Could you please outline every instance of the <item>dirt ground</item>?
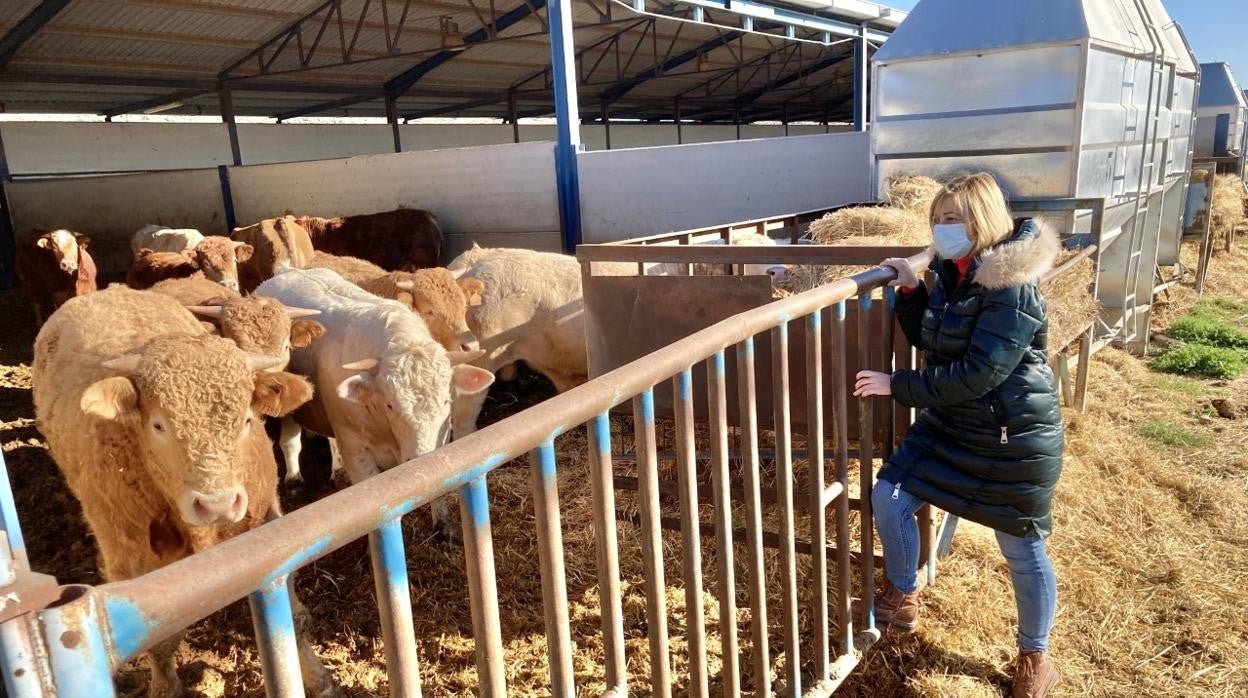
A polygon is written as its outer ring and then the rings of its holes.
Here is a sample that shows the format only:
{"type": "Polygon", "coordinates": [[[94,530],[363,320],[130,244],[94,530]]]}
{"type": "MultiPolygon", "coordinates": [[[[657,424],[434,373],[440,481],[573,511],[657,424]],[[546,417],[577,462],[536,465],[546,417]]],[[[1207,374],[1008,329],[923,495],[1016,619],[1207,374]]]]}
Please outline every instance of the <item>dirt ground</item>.
{"type": "MultiPolygon", "coordinates": [[[[1104,350],[1092,364],[1091,406],[1086,414],[1069,413],[1068,456],[1055,504],[1055,532],[1049,546],[1059,577],[1059,611],[1052,649],[1064,678],[1054,696],[1248,696],[1248,624],[1241,611],[1243,580],[1248,579],[1248,454],[1248,418],[1224,419],[1211,412],[1212,398],[1248,405],[1248,380],[1221,383],[1162,377],[1123,352],[1104,350]],[[1163,446],[1145,436],[1145,425],[1168,424],[1201,437],[1198,446],[1163,446]]],[[[964,524],[933,586],[925,592],[926,616],[918,633],[902,637],[888,635],[865,658],[841,690],[846,696],[998,696],[1008,691],[1015,619],[1008,574],[989,532],[964,524]]],[[[0,438],[34,567],[67,583],[99,583],[93,542],[34,424],[30,395],[31,315],[19,295],[0,293],[0,438]]],[[[528,466],[518,461],[502,467],[489,478],[508,685],[514,695],[547,695],[548,673],[528,466]]],[[[405,520],[409,580],[426,696],[472,695],[476,676],[462,549],[437,538],[429,516],[420,511],[405,520]]],[[[350,696],[386,695],[386,673],[366,546],[359,540],[300,571],[296,586],[314,619],[310,637],[350,696]]],[[[569,433],[558,441],[569,600],[579,694],[596,695],[604,689],[593,532],[582,433],[569,433]]],[[[241,602],[191,628],[180,652],[180,674],[194,696],[263,696],[249,613],[241,602]]],[[[629,673],[644,678],[650,663],[637,529],[622,521],[619,530],[629,673]]],[[[677,695],[686,690],[686,618],[678,536],[664,537],[668,619],[677,695]]],[[[1248,251],[1242,243],[1238,251],[1215,258],[1208,294],[1247,299],[1248,251]]],[[[486,420],[499,419],[549,394],[541,379],[526,375],[492,394],[486,420]]],[[[702,550],[712,691],[719,687],[719,609],[712,593],[715,551],[702,550]]],[[[320,469],[307,485],[282,492],[287,509],[297,508],[343,485],[329,480],[322,451],[314,445],[305,450],[320,469]]],[[[768,554],[768,607],[773,670],[782,670],[776,555],[768,554]]],[[[751,653],[742,548],[738,547],[738,614],[742,668],[748,669],[751,653]]],[[[1196,302],[1190,287],[1180,286],[1157,312],[1158,328],[1196,302]]],[[[142,694],[147,670],[137,663],[121,671],[117,686],[127,694],[142,694]]],[[[632,441],[627,419],[612,420],[618,443],[632,441]]],[[[637,511],[635,497],[620,491],[617,506],[625,514],[637,511]]],[[[660,450],[671,447],[670,427],[660,429],[660,450]]],[[[646,694],[645,680],[633,679],[632,693],[646,694]]],[[[808,567],[799,566],[799,588],[806,589],[808,567]]],[[[633,466],[621,465],[618,475],[632,475],[633,466]]]]}

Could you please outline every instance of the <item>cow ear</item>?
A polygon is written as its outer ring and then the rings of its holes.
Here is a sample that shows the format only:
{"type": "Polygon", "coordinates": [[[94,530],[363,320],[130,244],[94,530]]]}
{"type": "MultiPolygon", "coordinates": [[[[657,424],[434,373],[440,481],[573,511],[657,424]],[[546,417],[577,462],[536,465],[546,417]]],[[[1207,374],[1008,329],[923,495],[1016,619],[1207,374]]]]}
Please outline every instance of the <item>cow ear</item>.
{"type": "Polygon", "coordinates": [[[411,293],[412,301],[411,305],[414,311],[418,312],[423,316],[431,315],[435,306],[428,296],[419,290],[413,290],[411,293]]]}
{"type": "Polygon", "coordinates": [[[356,373],[343,380],[337,387],[337,395],[344,400],[357,403],[363,403],[368,400],[375,386],[372,375],[367,373],[356,373]]]}
{"type": "Polygon", "coordinates": [[[310,344],[324,335],[326,331],[325,326],[318,322],[309,320],[294,320],[291,324],[291,344],[293,347],[300,348],[308,347],[310,344]]]}
{"type": "Polygon", "coordinates": [[[485,287],[483,283],[479,279],[473,278],[460,278],[456,281],[465,295],[468,306],[480,306],[482,303],[482,298],[485,287]]]}
{"type": "Polygon", "coordinates": [[[154,250],[147,248],[140,248],[136,258],[140,259],[154,254],[154,250]]]}
{"type": "Polygon", "coordinates": [[[205,321],[200,321],[200,325],[205,329],[207,333],[213,335],[217,335],[218,331],[217,327],[213,323],[205,321]]]}
{"type": "Polygon", "coordinates": [[[254,253],[254,247],[250,244],[239,242],[234,242],[234,250],[236,261],[241,263],[249,261],[252,257],[254,253]]]}
{"type": "Polygon", "coordinates": [[[458,365],[453,370],[453,384],[457,395],[475,395],[487,389],[494,383],[495,377],[491,372],[477,367],[466,365],[458,365]]]}
{"type": "Polygon", "coordinates": [[[43,249],[50,249],[51,243],[50,239],[46,237],[41,237],[36,240],[36,246],[43,249]]]}
{"type": "Polygon", "coordinates": [[[281,418],[312,398],[313,388],[307,379],[287,372],[261,372],[255,374],[252,401],[253,408],[262,415],[281,418]]]}
{"type": "Polygon", "coordinates": [[[87,414],[107,420],[117,421],[138,411],[138,391],[128,377],[112,377],[98,381],[87,387],[80,399],[80,408],[87,414]]]}
{"type": "Polygon", "coordinates": [[[412,293],[405,291],[400,291],[396,294],[395,299],[404,305],[414,310],[414,296],[412,293]]]}

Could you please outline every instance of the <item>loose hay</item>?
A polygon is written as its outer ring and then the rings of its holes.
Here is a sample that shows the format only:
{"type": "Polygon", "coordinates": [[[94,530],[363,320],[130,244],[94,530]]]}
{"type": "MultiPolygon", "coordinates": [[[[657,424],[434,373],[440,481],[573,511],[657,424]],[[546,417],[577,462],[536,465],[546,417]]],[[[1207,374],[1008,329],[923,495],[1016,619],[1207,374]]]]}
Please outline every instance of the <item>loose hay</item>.
{"type": "MultiPolygon", "coordinates": [[[[909,210],[887,206],[861,206],[842,209],[828,214],[810,224],[809,235],[813,243],[825,245],[881,246],[925,246],[931,243],[930,227],[925,216],[909,210]]],[[[798,293],[863,270],[861,266],[834,266],[800,265],[792,268],[792,279],[787,289],[794,293],[798,293]]]]}
{"type": "MultiPolygon", "coordinates": [[[[1096,318],[1099,311],[1099,305],[1091,292],[1094,279],[1094,268],[1092,260],[1089,256],[1061,275],[1052,278],[1041,286],[1041,292],[1046,301],[1048,320],[1048,344],[1051,352],[1058,353],[1077,340],[1096,318]]],[[[1064,251],[1054,266],[1059,266],[1077,254],[1077,251],[1064,251]]]]}
{"type": "Polygon", "coordinates": [[[1245,222],[1246,218],[1244,208],[1244,182],[1234,175],[1218,175],[1214,180],[1211,210],[1211,234],[1214,240],[1223,243],[1214,248],[1221,250],[1229,249],[1235,230],[1245,222]]]}
{"type": "Polygon", "coordinates": [[[943,184],[929,177],[904,175],[894,177],[889,180],[886,194],[886,201],[892,206],[919,214],[926,219],[931,209],[932,202],[943,189],[943,184]]]}

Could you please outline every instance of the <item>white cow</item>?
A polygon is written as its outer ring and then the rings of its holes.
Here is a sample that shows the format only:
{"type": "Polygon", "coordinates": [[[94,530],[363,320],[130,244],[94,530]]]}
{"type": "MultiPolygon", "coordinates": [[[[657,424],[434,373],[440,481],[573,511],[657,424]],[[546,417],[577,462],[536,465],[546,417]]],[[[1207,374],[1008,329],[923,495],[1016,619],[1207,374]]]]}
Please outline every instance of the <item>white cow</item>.
{"type": "Polygon", "coordinates": [[[140,250],[145,248],[158,252],[182,252],[186,250],[192,250],[204,240],[204,236],[200,231],[193,229],[175,229],[156,224],[148,224],[136,231],[132,237],[131,244],[132,252],[136,258],[140,250]]]}
{"type": "MultiPolygon", "coordinates": [[[[317,388],[315,398],[294,415],[300,425],[335,439],[350,480],[355,483],[435,449],[448,440],[453,400],[477,400],[495,380],[492,373],[465,363],[479,357],[481,352],[448,352],[431,337],[421,318],[401,303],[368,294],[329,269],[287,269],[261,284],[254,293],[279,300],[286,305],[320,310],[318,318],[327,333],[307,347],[292,352],[290,371],[308,376],[317,388]]],[[[289,473],[298,474],[299,429],[283,424],[282,447],[289,473]]],[[[456,537],[450,510],[444,501],[433,505],[433,517],[448,535],[456,537]]]]}

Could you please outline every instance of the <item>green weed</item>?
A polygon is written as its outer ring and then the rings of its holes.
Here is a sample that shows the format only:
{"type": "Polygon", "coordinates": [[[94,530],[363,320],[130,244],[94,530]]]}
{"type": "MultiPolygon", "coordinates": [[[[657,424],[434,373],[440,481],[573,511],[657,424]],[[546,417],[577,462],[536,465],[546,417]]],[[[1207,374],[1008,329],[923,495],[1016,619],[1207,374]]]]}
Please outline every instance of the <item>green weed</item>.
{"type": "Polygon", "coordinates": [[[1138,430],[1141,436],[1159,445],[1170,447],[1200,448],[1208,446],[1211,442],[1209,437],[1188,431],[1179,426],[1167,422],[1153,421],[1140,426],[1138,430]]]}

